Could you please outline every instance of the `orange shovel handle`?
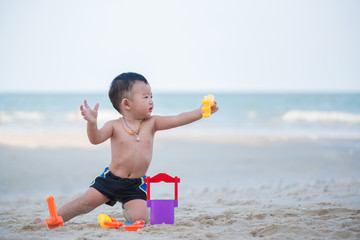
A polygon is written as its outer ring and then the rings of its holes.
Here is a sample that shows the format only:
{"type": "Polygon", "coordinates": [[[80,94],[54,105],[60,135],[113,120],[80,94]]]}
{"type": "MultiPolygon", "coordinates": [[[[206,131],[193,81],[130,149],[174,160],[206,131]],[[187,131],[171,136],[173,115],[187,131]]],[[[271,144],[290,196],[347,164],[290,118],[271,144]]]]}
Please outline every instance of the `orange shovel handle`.
{"type": "Polygon", "coordinates": [[[50,216],[50,218],[45,219],[46,224],[49,229],[52,229],[60,226],[64,226],[63,220],[61,216],[58,216],[58,214],[56,208],[55,201],[53,196],[49,196],[48,195],[47,200],[50,216]]]}

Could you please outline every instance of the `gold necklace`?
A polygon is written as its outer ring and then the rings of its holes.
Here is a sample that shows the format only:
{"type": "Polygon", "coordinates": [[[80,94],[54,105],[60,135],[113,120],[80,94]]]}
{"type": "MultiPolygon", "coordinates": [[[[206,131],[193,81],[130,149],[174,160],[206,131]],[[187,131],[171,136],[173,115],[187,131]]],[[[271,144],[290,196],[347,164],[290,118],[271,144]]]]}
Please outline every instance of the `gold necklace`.
{"type": "Polygon", "coordinates": [[[131,129],[127,123],[125,118],[123,117],[125,123],[128,129],[129,129],[132,131],[129,131],[124,127],[123,122],[120,117],[119,119],[124,130],[128,133],[132,135],[135,135],[137,137],[136,140],[137,141],[139,142],[140,141],[140,137],[139,136],[140,132],[142,129],[146,121],[146,119],[143,119],[140,123],[138,128],[137,131],[135,131],[131,129]]]}

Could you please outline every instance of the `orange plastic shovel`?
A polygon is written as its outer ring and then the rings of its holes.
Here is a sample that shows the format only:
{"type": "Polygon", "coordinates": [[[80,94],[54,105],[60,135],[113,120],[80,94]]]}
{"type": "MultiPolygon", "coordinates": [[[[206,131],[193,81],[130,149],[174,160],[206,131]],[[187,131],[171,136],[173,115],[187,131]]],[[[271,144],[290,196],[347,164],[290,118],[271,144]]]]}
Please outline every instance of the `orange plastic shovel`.
{"type": "Polygon", "coordinates": [[[53,196],[49,196],[48,195],[47,200],[50,216],[50,218],[46,218],[45,220],[46,226],[47,224],[48,229],[53,229],[62,226],[64,226],[64,223],[62,217],[58,215],[56,208],[55,201],[53,196]]]}

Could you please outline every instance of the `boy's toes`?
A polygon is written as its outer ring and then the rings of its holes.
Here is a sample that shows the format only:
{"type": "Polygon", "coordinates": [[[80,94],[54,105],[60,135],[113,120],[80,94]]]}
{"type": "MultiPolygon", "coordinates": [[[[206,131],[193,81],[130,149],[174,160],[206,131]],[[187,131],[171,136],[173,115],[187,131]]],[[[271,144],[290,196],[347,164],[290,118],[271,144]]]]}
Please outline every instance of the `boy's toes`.
{"type": "Polygon", "coordinates": [[[45,222],[39,218],[35,218],[37,219],[34,219],[33,223],[36,224],[41,224],[45,222]]]}

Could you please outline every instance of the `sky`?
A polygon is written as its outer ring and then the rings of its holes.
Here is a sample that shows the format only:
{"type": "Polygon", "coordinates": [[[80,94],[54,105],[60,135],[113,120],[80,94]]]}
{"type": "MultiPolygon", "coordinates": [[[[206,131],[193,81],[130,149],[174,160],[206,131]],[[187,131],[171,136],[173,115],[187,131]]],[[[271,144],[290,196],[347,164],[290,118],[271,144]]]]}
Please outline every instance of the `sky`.
{"type": "Polygon", "coordinates": [[[277,0],[142,0],[30,0],[0,0],[0,92],[98,92],[107,91],[112,80],[122,72],[137,72],[143,74],[150,83],[153,91],[218,91],[264,92],[293,91],[297,92],[360,91],[360,0],[305,0],[299,1],[277,0]]]}

